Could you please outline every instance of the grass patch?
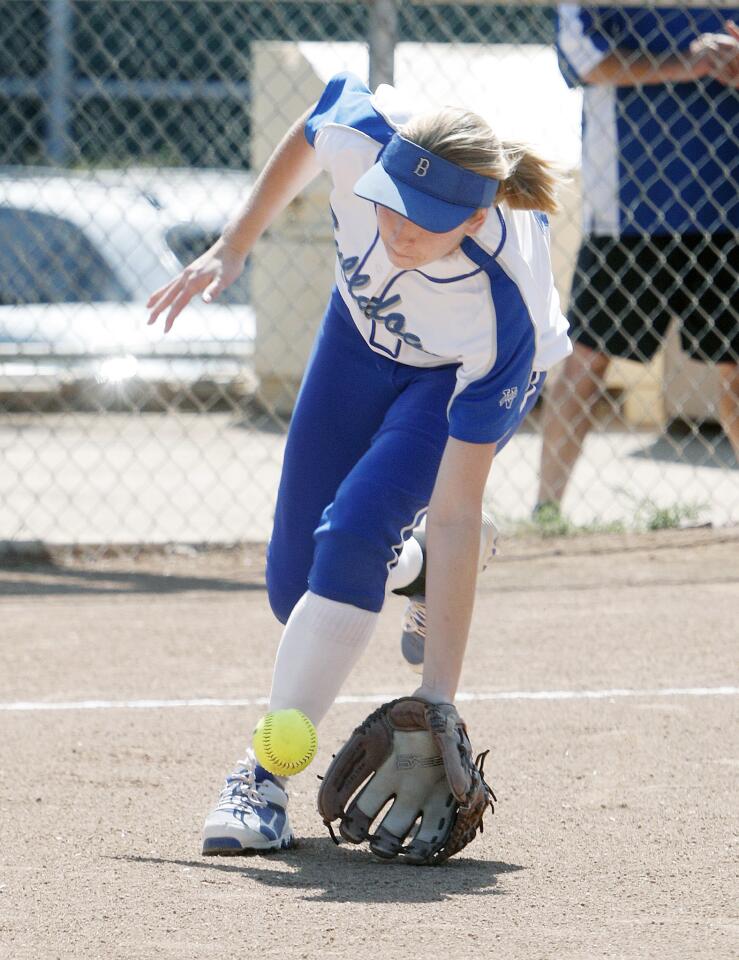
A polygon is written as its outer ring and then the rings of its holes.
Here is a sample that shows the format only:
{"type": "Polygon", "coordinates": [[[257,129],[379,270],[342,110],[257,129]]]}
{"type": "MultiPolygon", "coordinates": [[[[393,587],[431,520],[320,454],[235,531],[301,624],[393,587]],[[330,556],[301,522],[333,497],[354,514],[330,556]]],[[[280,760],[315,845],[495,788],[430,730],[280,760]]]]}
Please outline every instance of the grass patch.
{"type": "Polygon", "coordinates": [[[700,520],[701,513],[707,508],[707,504],[695,502],[678,503],[662,507],[649,498],[637,501],[632,500],[633,520],[600,521],[596,520],[581,524],[575,523],[562,513],[557,504],[549,503],[540,505],[529,520],[514,520],[507,524],[514,536],[536,536],[547,538],[581,536],[585,535],[651,531],[678,529],[695,523],[700,520]]]}
{"type": "Polygon", "coordinates": [[[584,524],[576,524],[564,515],[556,504],[547,503],[540,506],[530,520],[521,520],[513,522],[513,533],[521,535],[536,535],[546,538],[562,537],[608,533],[622,533],[626,529],[623,521],[613,521],[609,522],[595,521],[584,524]]]}
{"type": "Polygon", "coordinates": [[[636,513],[636,528],[651,531],[680,528],[688,524],[694,523],[699,520],[701,513],[708,505],[695,502],[689,503],[679,503],[664,507],[656,504],[651,499],[645,499],[639,504],[636,513]]]}

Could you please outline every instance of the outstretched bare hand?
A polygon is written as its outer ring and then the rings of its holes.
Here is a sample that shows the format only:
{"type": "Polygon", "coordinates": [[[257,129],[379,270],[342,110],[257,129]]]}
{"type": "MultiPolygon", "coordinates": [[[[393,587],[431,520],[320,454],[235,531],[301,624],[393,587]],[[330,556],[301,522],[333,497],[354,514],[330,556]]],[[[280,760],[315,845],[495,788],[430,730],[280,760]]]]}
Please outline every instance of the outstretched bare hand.
{"type": "Polygon", "coordinates": [[[202,293],[203,302],[209,303],[214,300],[239,277],[244,267],[245,257],[226,244],[220,237],[207,251],[189,265],[177,276],[168,283],[154,292],[147,301],[147,306],[150,310],[148,324],[153,324],[164,310],[168,310],[165,320],[164,333],[169,332],[176,318],[195,295],[202,293]]]}

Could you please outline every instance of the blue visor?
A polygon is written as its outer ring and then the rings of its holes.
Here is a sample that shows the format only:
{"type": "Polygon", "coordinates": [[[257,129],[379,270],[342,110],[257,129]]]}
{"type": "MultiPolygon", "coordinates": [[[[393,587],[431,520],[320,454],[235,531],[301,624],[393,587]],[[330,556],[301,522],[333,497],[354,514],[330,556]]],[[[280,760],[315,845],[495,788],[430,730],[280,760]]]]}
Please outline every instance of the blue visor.
{"type": "Polygon", "coordinates": [[[452,163],[405,139],[396,133],[389,142],[375,165],[359,178],[354,188],[355,195],[393,210],[430,232],[443,233],[458,227],[479,208],[490,207],[495,197],[498,186],[497,181],[452,163]]]}

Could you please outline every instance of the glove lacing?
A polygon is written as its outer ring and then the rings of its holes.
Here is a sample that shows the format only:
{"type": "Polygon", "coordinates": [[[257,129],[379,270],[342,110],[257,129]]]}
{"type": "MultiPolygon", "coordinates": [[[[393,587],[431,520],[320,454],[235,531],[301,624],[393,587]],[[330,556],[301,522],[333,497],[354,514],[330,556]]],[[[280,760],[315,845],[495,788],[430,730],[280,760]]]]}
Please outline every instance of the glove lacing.
{"type": "MultiPolygon", "coordinates": [[[[472,760],[471,747],[464,728],[458,728],[459,741],[457,747],[463,766],[468,773],[471,780],[470,795],[474,793],[477,780],[481,783],[485,791],[486,797],[486,806],[489,805],[494,814],[493,801],[497,802],[497,798],[484,776],[484,763],[490,751],[486,750],[478,754],[474,761],[472,760]]],[[[480,826],[480,832],[483,832],[482,820],[480,826]]]]}
{"type": "MultiPolygon", "coordinates": [[[[493,814],[494,812],[494,802],[498,802],[493,790],[487,782],[484,775],[484,763],[490,751],[486,750],[478,754],[475,760],[475,767],[488,796],[487,803],[490,807],[493,814]]],[[[483,823],[481,819],[480,826],[480,832],[483,833],[483,823]]]]}

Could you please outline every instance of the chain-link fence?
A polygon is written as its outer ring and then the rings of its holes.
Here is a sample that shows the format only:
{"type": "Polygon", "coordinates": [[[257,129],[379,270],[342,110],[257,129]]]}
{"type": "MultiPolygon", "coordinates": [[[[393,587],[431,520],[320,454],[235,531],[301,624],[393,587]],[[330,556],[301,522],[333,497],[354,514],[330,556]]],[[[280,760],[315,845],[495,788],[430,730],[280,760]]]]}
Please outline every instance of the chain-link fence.
{"type": "Polygon", "coordinates": [[[350,69],[372,85],[390,80],[420,108],[459,103],[479,112],[503,138],[529,140],[572,173],[560,213],[551,224],[555,279],[579,338],[575,354],[493,469],[487,497],[501,521],[525,521],[538,501],[558,503],[575,524],[739,521],[739,475],[730,435],[739,446],[737,361],[738,93],[730,20],[739,21],[739,10],[713,6],[592,8],[421,2],[225,2],[194,0],[3,0],[0,13],[0,541],[69,542],[236,541],[267,537],[290,409],[332,279],[334,255],[326,182],[313,184],[261,240],[242,279],[216,304],[191,303],[167,336],[146,324],[145,299],[214,240],[285,130],[338,70],[350,69]]]}

